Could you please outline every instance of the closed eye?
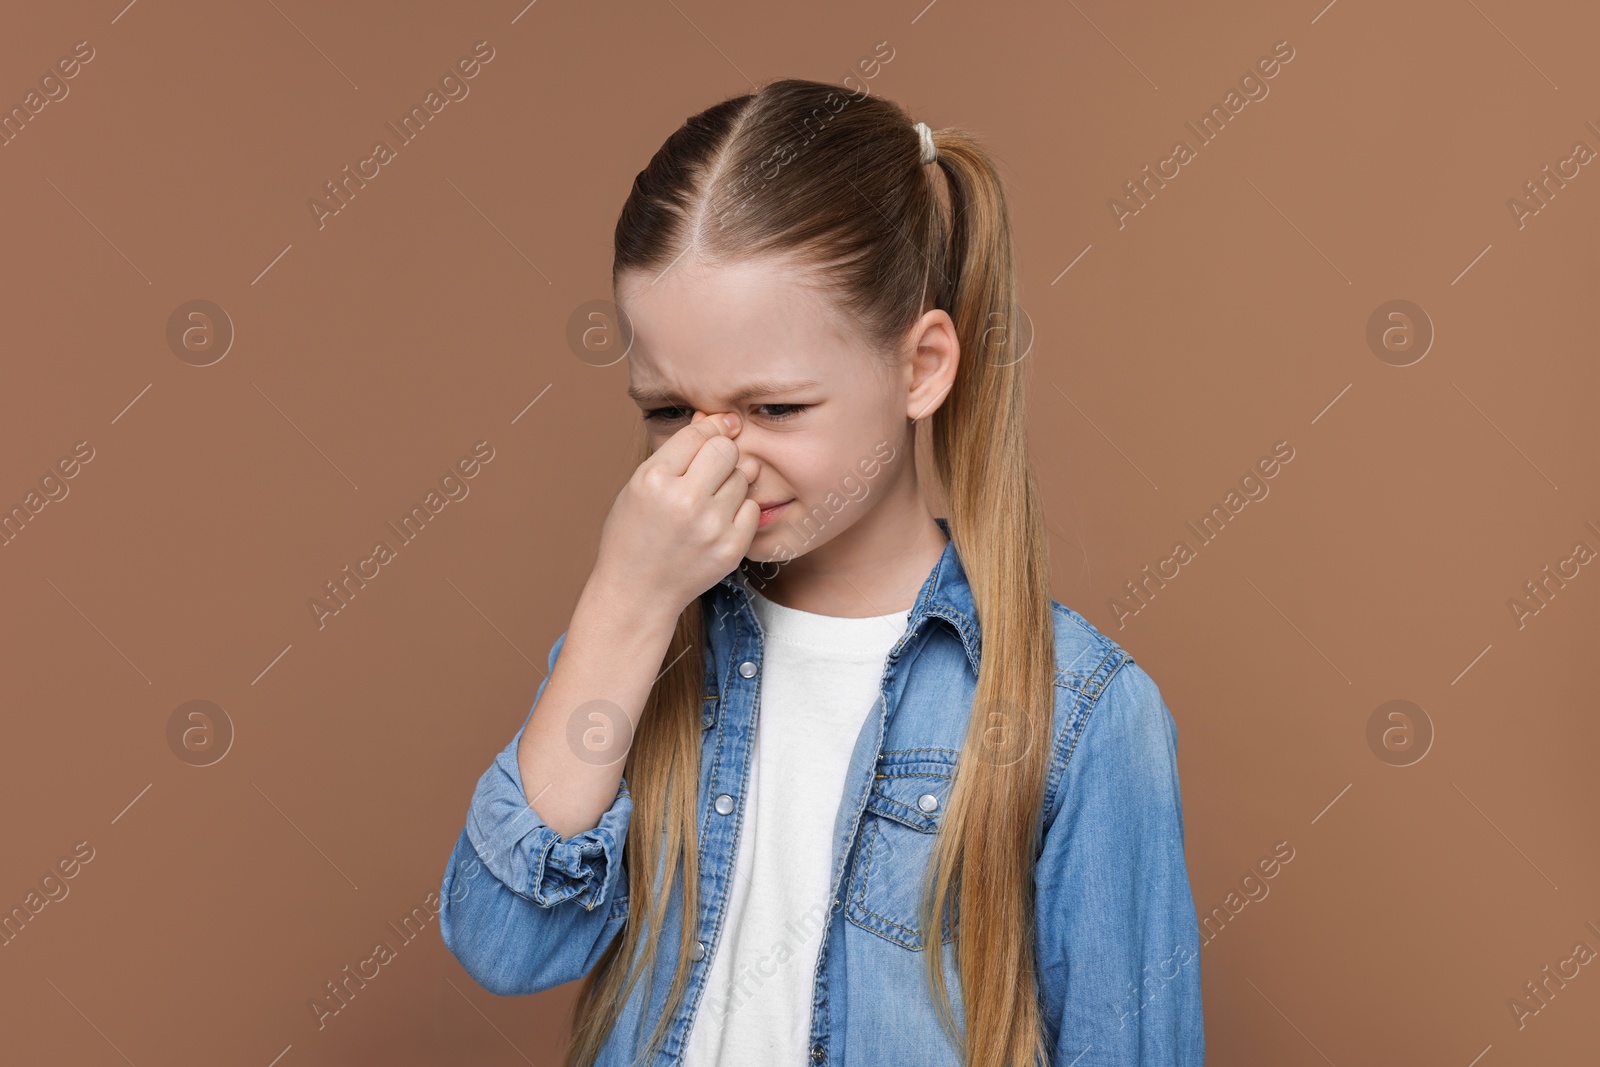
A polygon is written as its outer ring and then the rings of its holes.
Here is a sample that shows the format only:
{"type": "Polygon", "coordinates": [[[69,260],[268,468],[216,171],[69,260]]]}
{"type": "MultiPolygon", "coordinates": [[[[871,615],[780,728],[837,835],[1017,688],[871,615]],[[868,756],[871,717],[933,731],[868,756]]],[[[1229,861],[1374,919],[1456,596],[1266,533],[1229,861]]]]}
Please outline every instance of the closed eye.
{"type": "MultiPolygon", "coordinates": [[[[767,421],[780,421],[794,417],[812,405],[798,404],[766,404],[757,405],[757,409],[769,409],[768,413],[762,416],[767,421]]],[[[688,409],[681,406],[673,406],[647,410],[644,414],[644,420],[664,424],[679,421],[688,416],[688,409]]]]}
{"type": "Polygon", "coordinates": [[[652,421],[660,423],[672,422],[682,418],[682,407],[664,407],[647,410],[643,416],[646,421],[652,421]]]}

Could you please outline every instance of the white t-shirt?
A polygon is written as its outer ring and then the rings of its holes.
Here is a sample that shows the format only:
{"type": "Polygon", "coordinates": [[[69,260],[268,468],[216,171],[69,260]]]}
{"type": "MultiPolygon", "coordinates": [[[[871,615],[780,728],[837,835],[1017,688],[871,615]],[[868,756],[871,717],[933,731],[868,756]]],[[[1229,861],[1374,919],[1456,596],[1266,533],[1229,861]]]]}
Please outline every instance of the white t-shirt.
{"type": "Polygon", "coordinates": [[[860,619],[825,616],[780,605],[753,591],[753,603],[764,632],[757,729],[727,911],[705,990],[695,1013],[684,1061],[685,1067],[807,1067],[814,977],[830,895],[834,823],[841,803],[849,760],[862,726],[877,701],[887,655],[908,624],[909,610],[860,619]]]}

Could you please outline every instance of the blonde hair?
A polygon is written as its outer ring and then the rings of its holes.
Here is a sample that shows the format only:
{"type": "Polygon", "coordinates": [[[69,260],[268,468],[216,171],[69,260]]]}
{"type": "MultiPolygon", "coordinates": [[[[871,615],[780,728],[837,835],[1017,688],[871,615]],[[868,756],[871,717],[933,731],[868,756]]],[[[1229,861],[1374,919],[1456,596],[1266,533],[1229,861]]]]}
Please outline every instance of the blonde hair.
{"type": "MultiPolygon", "coordinates": [[[[773,254],[818,271],[833,300],[883,359],[896,358],[912,324],[932,307],[946,310],[955,324],[962,352],[952,390],[930,419],[929,446],[957,552],[967,577],[982,634],[980,666],[969,724],[921,904],[928,980],[944,1026],[969,1067],[1007,1067],[1048,1063],[1036,984],[1033,872],[1051,746],[1055,667],[1052,612],[1042,511],[1028,456],[1013,247],[1003,187],[993,160],[971,135],[956,129],[936,130],[937,162],[923,165],[918,133],[899,105],[812,81],[784,78],[701,111],[670,136],[638,175],[616,223],[613,287],[625,272],[660,272],[691,246],[710,262],[773,254]],[[944,980],[938,917],[954,899],[954,945],[963,1003],[963,1040],[944,980]]],[[[671,888],[681,878],[683,915],[677,965],[663,1009],[640,1054],[646,1060],[658,1047],[687,987],[698,909],[697,806],[706,652],[702,597],[683,611],[624,766],[634,806],[625,846],[630,911],[622,930],[580,986],[565,1067],[591,1067],[637,982],[653,972],[671,888]]]]}

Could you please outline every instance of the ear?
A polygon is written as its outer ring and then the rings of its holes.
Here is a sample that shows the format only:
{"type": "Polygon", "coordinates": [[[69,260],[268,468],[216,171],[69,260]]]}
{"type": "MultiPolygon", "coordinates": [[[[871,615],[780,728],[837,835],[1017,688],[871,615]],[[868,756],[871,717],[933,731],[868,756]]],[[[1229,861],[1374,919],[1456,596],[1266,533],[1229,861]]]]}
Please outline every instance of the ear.
{"type": "Polygon", "coordinates": [[[960,346],[953,321],[945,310],[933,309],[921,316],[910,330],[907,346],[914,349],[904,368],[907,384],[907,418],[913,420],[927,418],[942,404],[952,388],[960,357],[960,346]]]}

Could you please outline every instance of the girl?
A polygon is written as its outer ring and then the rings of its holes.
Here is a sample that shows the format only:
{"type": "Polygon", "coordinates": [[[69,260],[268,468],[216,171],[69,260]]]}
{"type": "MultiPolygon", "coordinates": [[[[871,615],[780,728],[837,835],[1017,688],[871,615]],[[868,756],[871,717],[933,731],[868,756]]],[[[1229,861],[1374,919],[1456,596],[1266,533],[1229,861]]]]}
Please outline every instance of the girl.
{"type": "Polygon", "coordinates": [[[1042,509],[1029,466],[1011,234],[1000,180],[988,153],[961,131],[931,132],[892,103],[805,80],[779,80],[690,117],[638,175],[615,228],[614,293],[632,334],[628,377],[648,438],[603,526],[594,567],[524,725],[481,778],[442,884],[441,936],[469,973],[495,994],[528,994],[581,978],[567,1066],[1200,1066],[1203,1059],[1198,930],[1185,864],[1174,723],[1153,681],[1118,645],[1050,596],[1042,509]],[[914,462],[917,422],[924,419],[948,519],[931,515],[914,462]]]}

